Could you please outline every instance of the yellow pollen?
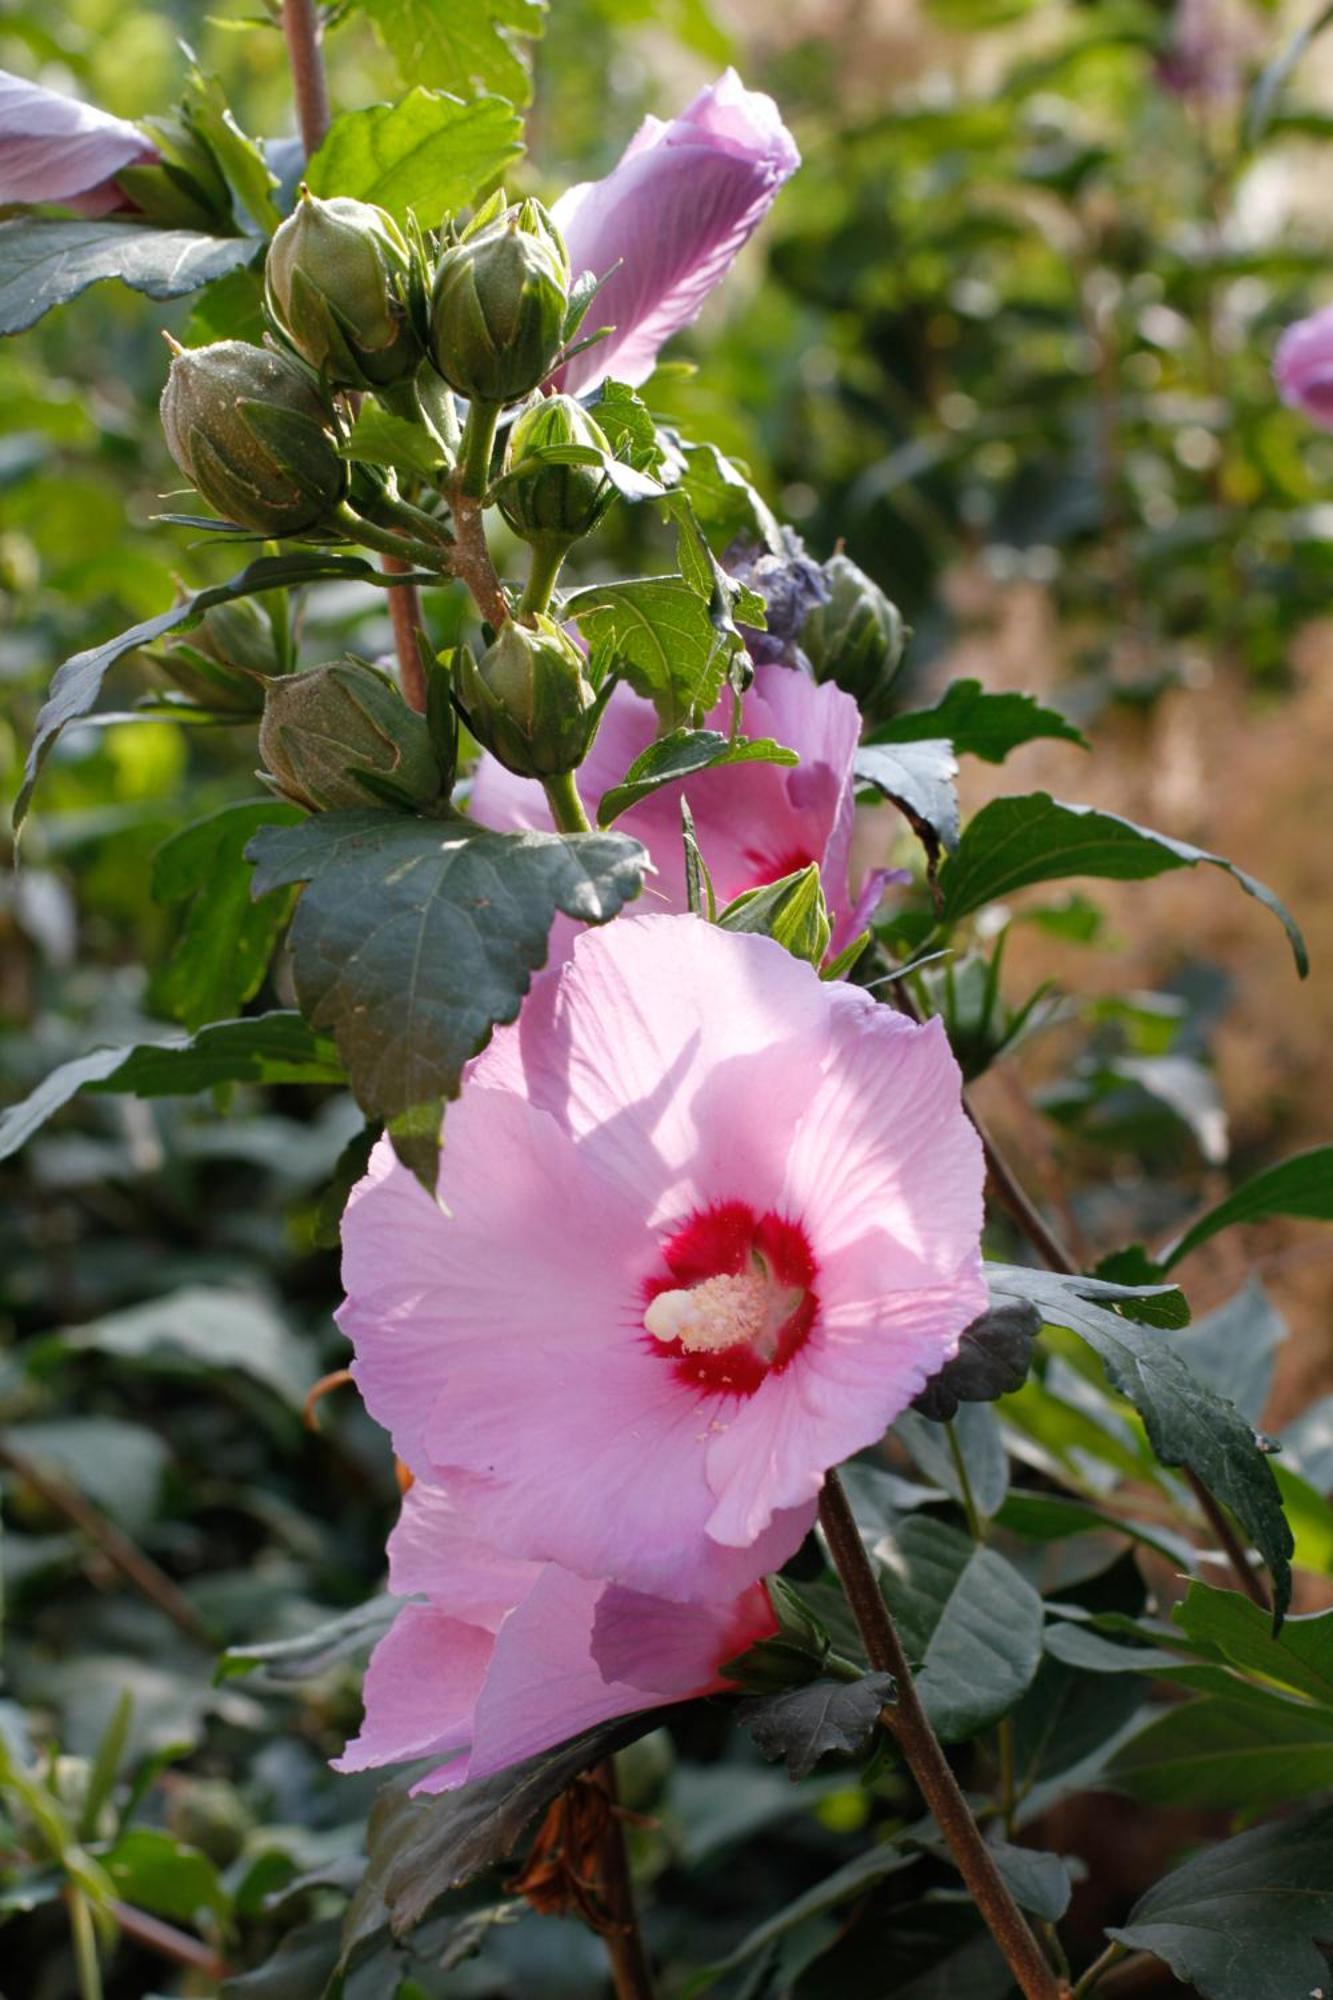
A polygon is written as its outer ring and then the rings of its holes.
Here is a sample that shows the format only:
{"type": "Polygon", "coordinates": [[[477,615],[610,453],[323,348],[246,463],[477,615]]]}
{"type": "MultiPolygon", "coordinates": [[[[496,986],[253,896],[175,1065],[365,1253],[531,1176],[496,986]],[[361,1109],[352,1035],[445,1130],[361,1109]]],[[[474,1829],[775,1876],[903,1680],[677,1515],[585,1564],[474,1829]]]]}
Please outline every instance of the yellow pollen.
{"type": "Polygon", "coordinates": [[[703,1353],[719,1351],[743,1343],[754,1343],[764,1331],[771,1311],[771,1289],[766,1276],[756,1271],[735,1275],[716,1275],[691,1288],[663,1291],[650,1302],[644,1314],[644,1326],[654,1338],[666,1344],[678,1341],[689,1352],[703,1353]]]}

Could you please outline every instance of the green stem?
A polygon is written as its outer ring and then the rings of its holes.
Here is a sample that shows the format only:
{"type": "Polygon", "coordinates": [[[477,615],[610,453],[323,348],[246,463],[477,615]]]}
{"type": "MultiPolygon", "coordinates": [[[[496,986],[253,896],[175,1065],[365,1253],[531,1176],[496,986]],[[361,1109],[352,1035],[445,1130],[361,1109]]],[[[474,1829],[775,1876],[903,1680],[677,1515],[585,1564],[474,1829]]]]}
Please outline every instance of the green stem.
{"type": "Polygon", "coordinates": [[[1074,1985],[1072,2000],[1083,2000],[1106,1972],[1128,1955],[1129,1948],[1122,1943],[1112,1942],[1087,1969],[1074,1985]]]}
{"type": "Polygon", "coordinates": [[[103,2000],[103,1985],[91,1910],[87,1897],[81,1888],[71,1884],[67,1891],[67,1904],[80,2000],[103,2000]]]}
{"type": "Polygon", "coordinates": [[[593,830],[581,800],[573,771],[545,779],[543,785],[556,827],[559,831],[567,833],[587,833],[593,830]]]}
{"type": "Polygon", "coordinates": [[[502,406],[474,399],[470,405],[461,441],[459,464],[459,490],[465,496],[477,501],[483,500],[489,484],[490,468],[496,430],[502,406]]]}
{"type": "Polygon", "coordinates": [[[949,1448],[959,1483],[963,1505],[970,1533],[974,1541],[980,1544],[986,1540],[986,1526],[977,1507],[964,1456],[953,1421],[949,1421],[945,1425],[949,1448]]]}
{"type": "Polygon", "coordinates": [[[533,542],[531,566],[519,606],[519,616],[544,613],[548,610],[558,575],[571,543],[564,538],[552,537],[533,542]]]}
{"type": "Polygon", "coordinates": [[[429,547],[421,542],[379,527],[354,511],[347,502],[342,502],[333,517],[353,540],[380,553],[394,558],[407,567],[422,567],[444,574],[443,550],[429,547]]]}

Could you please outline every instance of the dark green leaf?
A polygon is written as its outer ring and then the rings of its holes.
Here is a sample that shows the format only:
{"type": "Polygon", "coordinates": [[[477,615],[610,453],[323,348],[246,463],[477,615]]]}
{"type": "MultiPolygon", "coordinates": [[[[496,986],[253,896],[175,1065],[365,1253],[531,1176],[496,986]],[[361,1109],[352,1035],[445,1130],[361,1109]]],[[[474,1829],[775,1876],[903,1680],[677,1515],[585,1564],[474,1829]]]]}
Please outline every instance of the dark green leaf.
{"type": "Polygon", "coordinates": [[[1135,1674],[1111,1676],[1078,1671],[1053,1658],[1044,1658],[1032,1685],[1013,1714],[1015,1779],[1022,1799],[1036,1793],[1052,1800],[1094,1784],[1110,1755],[1143,1704],[1143,1688],[1135,1674]]]}
{"type": "Polygon", "coordinates": [[[333,1665],[349,1659],[363,1659],[393,1621],[399,1603],[389,1596],[379,1596],[294,1638],[228,1648],[218,1663],[216,1679],[223,1680],[261,1671],[265,1681],[280,1684],[298,1683],[317,1677],[333,1665]]]}
{"type": "Polygon", "coordinates": [[[1143,1419],[1153,1451],[1164,1466],[1186,1465],[1232,1512],[1267,1563],[1273,1578],[1275,1623],[1280,1626],[1291,1592],[1290,1560],[1294,1544],[1271,1467],[1250,1426],[1235,1408],[1196,1379],[1174,1348],[1115,1309],[1117,1288],[1095,1280],[1011,1267],[988,1266],[988,1278],[993,1293],[1032,1300],[1048,1323],[1069,1328],[1097,1352],[1113,1386],[1133,1404],[1143,1419]]]}
{"type": "Polygon", "coordinates": [[[183,230],[169,230],[127,221],[45,220],[23,218],[0,224],[0,335],[23,331],[51,309],[66,302],[100,280],[116,279],[157,300],[169,299],[198,289],[254,257],[257,247],[253,238],[212,236],[183,230]]]}
{"type": "Polygon", "coordinates": [[[1168,1269],[1222,1229],[1237,1223],[1278,1215],[1333,1221],[1333,1145],[1324,1145],[1287,1160],[1252,1177],[1192,1225],[1163,1255],[1164,1267],[1168,1269]]]}
{"type": "Polygon", "coordinates": [[[250,875],[243,854],[250,837],[264,824],[294,824],[302,816],[297,808],[271,798],[230,806],[174,836],[159,849],[154,859],[152,894],[159,903],[185,905],[183,920],[169,955],[152,984],[156,1005],[192,1029],[236,1011],[258,991],[290,912],[293,895],[281,892],[255,901],[250,894],[250,875]]]}
{"type": "Polygon", "coordinates": [[[606,649],[635,692],[653,702],[665,730],[687,727],[715,705],[725,681],[728,664],[739,648],[739,640],[714,623],[709,604],[683,576],[663,576],[586,587],[565,600],[565,614],[577,621],[590,646],[606,649]]]}
{"type": "Polygon", "coordinates": [[[219,1989],[219,2000],[325,2000],[331,1989],[329,1983],[338,1963],[340,1926],[336,1919],[322,1919],[299,1927],[282,1939],[272,1957],[259,1967],[224,1981],[219,1989]]]}
{"type": "Polygon", "coordinates": [[[69,658],[56,670],[47,700],[39,714],[14,813],[16,829],[25,816],[36,777],[62,728],[88,714],[97,702],[106,671],[126,654],[197,622],[212,607],[241,598],[325,579],[351,580],[385,586],[385,576],[374,564],[352,555],[311,550],[258,559],[230,579],[190,594],[165,611],[145,620],[113,638],[69,658]]]}
{"type": "Polygon", "coordinates": [[[490,90],[518,105],[527,104],[531,95],[531,80],[522,49],[523,40],[543,34],[548,0],[453,0],[446,10],[435,0],[356,0],[362,11],[370,18],[395,59],[404,81],[442,87],[468,97],[490,90]]]}
{"type": "Polygon", "coordinates": [[[1252,1424],[1259,1424],[1272,1387],[1276,1350],[1286,1335],[1286,1326],[1257,1279],[1252,1278],[1235,1297],[1177,1334],[1173,1343],[1193,1372],[1215,1392],[1231,1401],[1252,1424]]]}
{"type": "Polygon", "coordinates": [[[1287,933],[1301,976],[1309,970],[1304,940],[1293,918],[1272,891],[1225,859],[1091,807],[1066,805],[1040,793],[994,799],[971,820],[957,849],[941,873],[942,921],[949,925],[1029,884],[1078,876],[1137,881],[1203,862],[1223,869],[1248,893],[1277,916],[1287,933]]]}
{"type": "Polygon", "coordinates": [[[919,1857],[912,1851],[887,1842],[871,1847],[809,1889],[749,1933],[726,1957],[693,1976],[684,1990],[688,2000],[707,1990],[721,1977],[765,1953],[778,1940],[810,1918],[862,1894],[868,1887],[912,1865],[919,1857]]]}
{"type": "Polygon", "coordinates": [[[94,1351],[133,1361],[178,1368],[182,1362],[195,1367],[238,1370],[264,1382],[286,1401],[299,1406],[316,1374],[313,1357],[280,1312],[260,1294],[212,1285],[187,1286],[64,1331],[55,1337],[67,1351],[94,1351]]]}
{"type": "Polygon", "coordinates": [[[384,812],[349,811],[320,814],[295,827],[262,829],[251,844],[256,896],[293,882],[307,882],[289,933],[301,1009],[316,1028],[331,1032],[367,1116],[384,1119],[413,1168],[433,1187],[441,1102],[457,1095],[463,1067],[486,1044],[495,1025],[514,1019],[532,976],[546,958],[550,928],[558,911],[589,924],[608,921],[641,887],[647,856],[638,844],[619,834],[496,833],[462,821],[432,822],[384,812]]]}
{"type": "Polygon", "coordinates": [[[896,1618],[909,1660],[918,1667],[917,1687],[935,1729],[945,1741],[964,1741],[1012,1709],[1036,1673],[1041,1657],[1042,1606],[1040,1598],[1014,1568],[993,1549],[976,1546],[968,1536],[931,1517],[915,1516],[901,1522],[874,1546],[885,1595],[896,1618]]]}
{"type": "Polygon", "coordinates": [[[1042,1325],[1040,1313],[1031,1302],[1012,1300],[995,1305],[963,1331],[956,1357],[935,1374],[913,1400],[912,1408],[925,1418],[939,1424],[953,1418],[962,1403],[989,1402],[1020,1387],[1030,1367],[1032,1345],[1042,1325]]]}
{"type": "Polygon", "coordinates": [[[757,761],[794,766],[799,760],[796,752],[780,746],[770,739],[730,739],[719,731],[678,729],[658,739],[634,761],[621,783],[603,795],[598,808],[598,824],[606,827],[629,808],[664,785],[720,765],[757,761]]]}
{"type": "Polygon", "coordinates": [[[1107,1933],[1118,1942],[1164,1959],[1182,1982],[1194,1986],[1210,2000],[1299,2000],[1328,1984],[1329,1959],[1325,1941],[1333,1937],[1333,1808],[1326,1807],[1247,1832],[1199,1854],[1157,1882],[1134,1907],[1124,1925],[1107,1933]]]}
{"type": "Polygon", "coordinates": [[[1205,1650],[1214,1649],[1239,1669],[1320,1702],[1333,1712],[1333,1610],[1287,1618],[1279,1636],[1274,1638],[1267,1618],[1257,1605],[1239,1593],[1191,1581],[1185,1599],[1174,1608],[1173,1617],[1191,1641],[1205,1650]]]}
{"type": "Polygon", "coordinates": [[[959,807],[954,782],[958,769],[952,746],[946,740],[924,739],[897,746],[881,744],[864,745],[857,751],[854,768],[857,781],[872,785],[902,811],[923,844],[933,873],[942,852],[953,853],[959,844],[959,807]]]}
{"type": "Polygon", "coordinates": [[[880,1710],[892,1701],[895,1685],[892,1674],[871,1672],[854,1681],[821,1678],[801,1687],[741,1702],[735,1716],[768,1760],[784,1759],[790,1776],[797,1780],[808,1777],[822,1757],[837,1753],[855,1755],[865,1747],[875,1729],[880,1710]]]}
{"type": "Polygon", "coordinates": [[[874,731],[874,743],[905,743],[928,739],[946,739],[958,754],[971,754],[991,763],[1002,763],[1012,749],[1034,740],[1052,738],[1088,747],[1083,734],[1055,710],[1041,706],[1032,696],[1015,692],[986,692],[979,680],[969,679],[953,682],[934,709],[899,714],[874,731]]]}
{"type": "Polygon", "coordinates": [[[500,97],[485,96],[470,102],[419,85],[395,104],[380,104],[339,115],[306,169],[306,181],[314,194],[348,196],[383,207],[402,222],[411,208],[425,226],[434,229],[450,212],[469,207],[523,150],[522,123],[512,105],[500,97]]]}
{"type": "Polygon", "coordinates": [[[1140,1799],[1156,1805],[1257,1812],[1333,1786],[1333,1711],[1238,1685],[1236,1695],[1212,1694],[1161,1714],[1115,1753],[1108,1772],[1116,1785],[1140,1799]]]}

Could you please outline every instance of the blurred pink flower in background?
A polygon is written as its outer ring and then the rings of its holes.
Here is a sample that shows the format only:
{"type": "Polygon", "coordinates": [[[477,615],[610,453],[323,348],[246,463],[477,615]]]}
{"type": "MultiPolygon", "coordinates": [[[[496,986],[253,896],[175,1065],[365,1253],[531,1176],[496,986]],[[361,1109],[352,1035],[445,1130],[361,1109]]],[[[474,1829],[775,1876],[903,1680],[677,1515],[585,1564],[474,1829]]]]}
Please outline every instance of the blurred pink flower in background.
{"type": "Polygon", "coordinates": [[[778,1628],[764,1585],[754,1583],[734,1600],[705,1604],[666,1602],[574,1575],[552,1564],[515,1562],[481,1543],[445,1490],[417,1482],[406,1496],[400,1520],[389,1540],[391,1590],[426,1600],[401,1605],[391,1628],[375,1648],[364,1683],[364,1725],[334,1767],[345,1772],[435,1756],[446,1760],[417,1784],[416,1791],[444,1792],[507,1767],[610,1719],[727,1688],[719,1669],[778,1628]]]}
{"type": "Polygon", "coordinates": [[[115,177],[126,166],[156,162],[159,150],[132,124],[64,95],[0,70],[0,203],[59,203],[89,218],[105,215],[126,204],[115,177]]]}
{"type": "Polygon", "coordinates": [[[1326,429],[1333,429],[1333,306],[1292,324],[1280,338],[1274,355],[1274,374],[1283,402],[1301,411],[1315,423],[1326,429]]]}
{"type": "MultiPolygon", "coordinates": [[[[675,913],[687,910],[680,802],[686,796],[720,904],[815,861],[820,865],[834,927],[832,950],[851,939],[866,911],[848,883],[854,804],[853,766],[861,720],[855,701],[832,683],[817,684],[804,673],[784,666],[760,665],[742,701],[742,732],[751,739],[769,738],[799,753],[795,767],[756,762],[718,766],[665,786],[621,815],[615,826],[645,844],[656,870],[644,892],[648,906],[675,913]]],[[[616,688],[577,782],[591,812],[660,732],[654,708],[623,684],[616,688]]],[[[472,817],[497,830],[551,829],[553,822],[540,784],[514,776],[488,754],[479,761],[471,797],[472,817]]],[[[707,725],[726,734],[731,726],[732,697],[728,691],[707,718],[707,725]]],[[[575,933],[572,926],[562,926],[551,955],[562,955],[575,933]]],[[[879,879],[867,891],[869,901],[878,900],[879,879]]]]}
{"type": "Polygon", "coordinates": [[[662,343],[694,318],[801,159],[772,97],[745,89],[731,68],[670,123],[648,117],[608,177],[567,188],[551,210],[565,237],[572,271],[602,276],[618,265],[594,301],[583,331],[612,325],[614,334],[569,362],[555,381],[567,393],[583,394],[608,376],[635,385],[650,375],[662,343]]]}
{"type": "Polygon", "coordinates": [[[368,1407],[418,1477],[464,1484],[494,1543],[509,1553],[673,1599],[728,1600],[792,1555],[811,1523],[826,1469],[881,1437],[987,1304],[979,1251],[983,1171],[979,1142],[961,1107],[960,1077],[939,1021],[920,1028],[845,982],[825,982],[771,940],[682,917],[625,918],[577,939],[571,960],[536,983],[517,1024],[498,1030],[450,1111],[436,1202],[381,1142],[344,1216],[344,1328],[356,1351],[354,1373],[368,1407]]]}
{"type": "Polygon", "coordinates": [[[1154,68],[1158,83],[1178,97],[1201,104],[1224,102],[1240,92],[1246,67],[1262,49],[1263,35],[1254,17],[1242,0],[1176,0],[1166,44],[1154,68]]]}

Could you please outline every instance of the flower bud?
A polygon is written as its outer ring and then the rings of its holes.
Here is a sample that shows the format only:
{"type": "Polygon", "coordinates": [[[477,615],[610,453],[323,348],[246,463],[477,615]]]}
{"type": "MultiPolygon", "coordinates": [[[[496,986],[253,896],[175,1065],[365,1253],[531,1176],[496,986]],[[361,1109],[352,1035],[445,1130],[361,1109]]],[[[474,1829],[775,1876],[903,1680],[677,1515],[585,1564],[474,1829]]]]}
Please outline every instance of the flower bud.
{"type": "Polygon", "coordinates": [[[494,404],[510,403],[532,392],[548,372],[561,346],[568,301],[568,268],[561,242],[540,204],[527,202],[461,239],[444,252],[437,269],[431,303],[430,352],[438,370],[451,387],[471,399],[494,404]]]}
{"type": "Polygon", "coordinates": [[[457,698],[474,737],[508,769],[520,776],[539,778],[558,776],[575,769],[585,754],[600,713],[598,698],[586,676],[584,656],[555,621],[540,614],[532,626],[510,620],[478,663],[464,646],[453,655],[457,698]]]}
{"type": "Polygon", "coordinates": [[[571,542],[590,533],[615,498],[615,490],[599,465],[551,462],[521,473],[522,463],[545,448],[578,447],[611,455],[609,441],[595,421],[575,399],[560,395],[542,401],[519,417],[511,429],[508,462],[513,478],[500,489],[499,508],[513,532],[527,541],[571,542]]]}
{"type": "Polygon", "coordinates": [[[267,774],[277,790],[310,811],[386,805],[412,810],[427,806],[439,796],[443,780],[425,718],[409,707],[392,683],[375,669],[358,661],[342,660],[269,681],[258,739],[267,774]]]}
{"type": "Polygon", "coordinates": [[[161,402],[162,425],[174,460],[206,500],[225,518],[270,537],[297,535],[319,528],[343,497],[348,471],[335,446],[329,411],[305,369],[285,355],[234,340],[176,352],[161,402]]]}
{"type": "Polygon", "coordinates": [[[410,313],[412,262],[408,245],[393,218],[379,207],[343,196],[324,201],[304,191],[294,211],[277,229],[269,249],[266,266],[266,297],[271,314],[292,344],[331,387],[371,390],[392,384],[415,372],[423,353],[410,313]]]}
{"type": "Polygon", "coordinates": [[[126,198],[147,218],[160,227],[190,229],[215,234],[231,234],[236,230],[231,190],[212,146],[187,113],[175,113],[145,120],[143,129],[155,146],[157,157],[128,166],[116,179],[126,198]]]}
{"type": "Polygon", "coordinates": [[[828,599],[812,610],[801,631],[801,644],[819,681],[832,680],[855,698],[865,714],[872,714],[892,683],[902,659],[909,633],[897,608],[857,565],[840,553],[824,564],[824,575],[829,588],[828,599]]]}
{"type": "Polygon", "coordinates": [[[270,620],[251,599],[215,606],[192,631],[169,640],[154,657],[182,691],[199,704],[218,713],[257,714],[264,705],[264,680],[283,671],[270,620]]]}

